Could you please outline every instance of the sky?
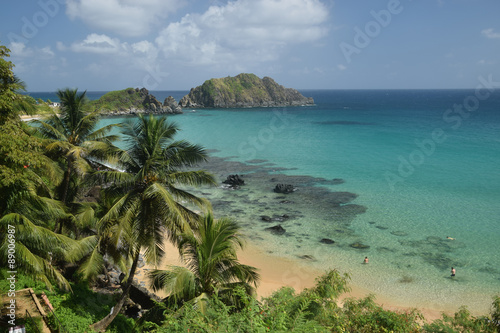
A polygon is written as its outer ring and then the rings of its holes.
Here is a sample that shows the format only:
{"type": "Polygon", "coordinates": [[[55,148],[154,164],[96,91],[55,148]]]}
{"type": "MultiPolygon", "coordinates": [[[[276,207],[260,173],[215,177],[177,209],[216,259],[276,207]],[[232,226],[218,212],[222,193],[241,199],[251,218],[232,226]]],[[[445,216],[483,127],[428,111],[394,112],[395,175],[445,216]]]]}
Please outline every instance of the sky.
{"type": "Polygon", "coordinates": [[[12,51],[9,60],[15,64],[14,72],[27,84],[28,91],[52,91],[68,87],[91,91],[105,91],[144,86],[150,90],[187,90],[202,84],[206,79],[253,73],[261,77],[268,76],[284,86],[300,89],[451,89],[476,88],[481,77],[500,82],[500,0],[203,0],[16,0],[4,2],[0,14],[0,45],[5,45],[12,51]]]}

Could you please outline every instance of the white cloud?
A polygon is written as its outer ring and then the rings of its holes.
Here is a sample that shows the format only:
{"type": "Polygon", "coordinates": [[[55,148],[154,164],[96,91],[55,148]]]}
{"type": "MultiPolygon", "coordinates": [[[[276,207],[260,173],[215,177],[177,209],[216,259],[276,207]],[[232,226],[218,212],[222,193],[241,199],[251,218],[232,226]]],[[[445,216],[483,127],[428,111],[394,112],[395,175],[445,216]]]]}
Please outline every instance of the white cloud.
{"type": "Polygon", "coordinates": [[[174,12],[183,5],[184,1],[180,0],[143,0],[139,1],[133,0],[67,0],[67,6],[66,13],[72,19],[81,19],[84,23],[93,28],[111,32],[124,36],[135,37],[144,35],[150,32],[151,28],[161,22],[161,20],[166,18],[168,14],[174,12]]]}
{"type": "Polygon", "coordinates": [[[485,29],[480,32],[486,37],[490,39],[499,39],[500,37],[500,33],[498,32],[494,32],[494,29],[492,28],[488,28],[490,29],[485,29]]]}
{"type": "Polygon", "coordinates": [[[52,59],[55,55],[49,46],[41,48],[36,48],[27,47],[24,43],[20,42],[14,42],[9,44],[9,48],[11,51],[11,56],[21,58],[35,58],[38,60],[52,59]]]}
{"type": "Polygon", "coordinates": [[[32,49],[28,48],[27,48],[25,44],[21,42],[13,42],[9,45],[9,49],[11,50],[11,56],[14,57],[28,57],[33,55],[33,53],[32,49]]]}
{"type": "Polygon", "coordinates": [[[341,64],[340,64],[336,67],[338,67],[338,69],[342,71],[347,69],[347,67],[341,64]]]}
{"type": "Polygon", "coordinates": [[[218,6],[211,6],[204,14],[192,14],[184,16],[179,22],[171,23],[161,32],[156,42],[167,58],[176,58],[191,64],[203,65],[212,64],[223,64],[240,62],[263,62],[277,59],[282,49],[289,45],[316,41],[325,36],[327,32],[325,25],[328,18],[328,9],[318,0],[237,0],[218,6]]]}
{"type": "Polygon", "coordinates": [[[76,42],[71,45],[71,50],[78,53],[82,52],[102,54],[116,54],[124,51],[126,47],[126,43],[120,43],[119,39],[110,37],[106,35],[101,35],[93,33],[87,36],[86,39],[80,42],[76,42]]]}

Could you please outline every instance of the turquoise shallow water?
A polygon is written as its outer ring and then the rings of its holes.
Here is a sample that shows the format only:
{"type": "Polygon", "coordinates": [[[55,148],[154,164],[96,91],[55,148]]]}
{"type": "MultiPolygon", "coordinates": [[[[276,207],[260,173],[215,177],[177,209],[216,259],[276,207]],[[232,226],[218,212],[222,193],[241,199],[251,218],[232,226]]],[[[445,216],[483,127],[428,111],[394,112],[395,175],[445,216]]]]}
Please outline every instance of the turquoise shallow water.
{"type": "MultiPolygon", "coordinates": [[[[495,92],[473,112],[451,113],[455,104],[460,105],[475,91],[460,90],[426,91],[303,91],[303,95],[315,97],[316,106],[305,107],[265,109],[185,110],[184,114],[170,117],[183,129],[178,136],[214,150],[213,156],[226,159],[214,161],[209,167],[222,181],[228,174],[243,173],[247,184],[239,190],[205,189],[199,191],[213,201],[216,214],[234,216],[245,228],[252,241],[266,251],[285,256],[317,268],[336,268],[352,274],[353,282],[367,290],[391,299],[402,305],[425,307],[447,310],[466,305],[479,312],[488,312],[493,294],[500,294],[500,203],[500,92],[495,92]],[[298,187],[296,192],[286,195],[275,194],[272,190],[276,182],[287,182],[298,187]],[[337,198],[330,192],[348,192],[358,195],[351,202],[334,203],[337,198]],[[260,215],[278,216],[283,214],[291,216],[284,221],[263,222],[260,215]],[[279,223],[287,230],[284,235],[275,235],[264,229],[279,223]],[[306,176],[345,180],[341,185],[321,180],[303,179],[291,176],[306,176]],[[354,249],[350,245],[356,242],[368,245],[367,249],[354,249]],[[323,244],[318,241],[324,238],[333,239],[335,244],[323,244]],[[454,280],[450,278],[451,265],[458,271],[454,280]],[[370,258],[370,265],[359,264],[366,255],[370,258]],[[447,235],[457,240],[446,240],[447,235]]],[[[302,272],[287,272],[282,280],[300,282],[302,272]]],[[[122,118],[109,118],[102,122],[118,122],[122,118]]],[[[158,92],[160,101],[167,92],[158,92]]]]}

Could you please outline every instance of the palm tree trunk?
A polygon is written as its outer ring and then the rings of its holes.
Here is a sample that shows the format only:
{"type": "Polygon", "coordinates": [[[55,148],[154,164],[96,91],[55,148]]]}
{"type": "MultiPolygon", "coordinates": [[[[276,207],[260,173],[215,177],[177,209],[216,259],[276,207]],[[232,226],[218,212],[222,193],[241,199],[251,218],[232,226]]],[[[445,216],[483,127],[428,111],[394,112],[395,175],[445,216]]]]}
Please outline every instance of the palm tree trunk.
{"type": "Polygon", "coordinates": [[[111,313],[104,318],[98,322],[90,326],[92,329],[98,332],[104,332],[111,323],[120,312],[125,302],[128,297],[138,263],[140,251],[140,248],[136,252],[132,266],[122,294],[119,299],[116,305],[112,309],[111,313]]]}
{"type": "MultiPolygon", "coordinates": [[[[68,166],[64,176],[62,187],[61,200],[65,205],[66,203],[69,188],[71,171],[71,169],[72,171],[70,158],[68,156],[67,160],[68,166]]],[[[54,232],[59,233],[63,232],[62,231],[62,227],[63,227],[61,218],[57,218],[55,223],[54,232]]]]}
{"type": "Polygon", "coordinates": [[[65,176],[63,181],[64,183],[62,184],[63,188],[62,190],[63,190],[61,197],[61,200],[65,205],[66,203],[69,188],[71,172],[72,170],[72,164],[70,156],[69,158],[68,156],[67,161],[68,164],[65,176]]]}

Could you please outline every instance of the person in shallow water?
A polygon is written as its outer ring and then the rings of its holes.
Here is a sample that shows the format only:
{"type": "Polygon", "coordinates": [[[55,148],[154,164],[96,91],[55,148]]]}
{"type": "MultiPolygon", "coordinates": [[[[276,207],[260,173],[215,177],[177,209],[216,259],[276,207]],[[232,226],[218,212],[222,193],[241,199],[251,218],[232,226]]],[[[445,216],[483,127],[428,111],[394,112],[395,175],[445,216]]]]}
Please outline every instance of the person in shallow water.
{"type": "Polygon", "coordinates": [[[457,271],[453,268],[455,267],[451,267],[451,277],[454,277],[456,272],[457,271]]]}
{"type": "Polygon", "coordinates": [[[368,257],[365,257],[363,263],[366,264],[369,262],[368,257]]]}
{"type": "Polygon", "coordinates": [[[450,240],[454,240],[456,239],[449,236],[445,237],[450,240]]]}

